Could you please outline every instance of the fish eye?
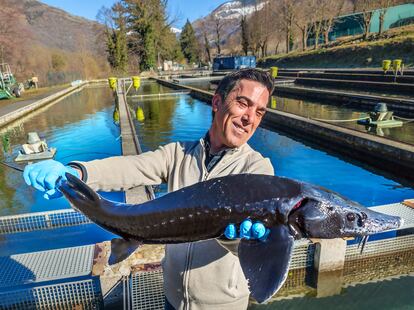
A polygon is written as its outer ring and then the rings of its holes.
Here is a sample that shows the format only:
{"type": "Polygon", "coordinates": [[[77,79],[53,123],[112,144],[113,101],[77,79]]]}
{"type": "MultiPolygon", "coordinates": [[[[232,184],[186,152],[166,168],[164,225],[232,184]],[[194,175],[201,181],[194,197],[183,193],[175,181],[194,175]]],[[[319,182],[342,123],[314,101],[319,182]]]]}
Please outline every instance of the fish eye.
{"type": "Polygon", "coordinates": [[[354,221],[356,217],[354,213],[348,213],[346,216],[348,221],[354,221]]]}

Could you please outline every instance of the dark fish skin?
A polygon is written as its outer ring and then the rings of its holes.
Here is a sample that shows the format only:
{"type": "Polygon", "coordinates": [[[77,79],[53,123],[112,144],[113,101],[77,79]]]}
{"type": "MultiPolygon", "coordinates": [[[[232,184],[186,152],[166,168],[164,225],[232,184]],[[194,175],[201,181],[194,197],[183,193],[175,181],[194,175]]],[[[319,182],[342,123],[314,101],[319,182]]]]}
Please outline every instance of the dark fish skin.
{"type": "MultiPolygon", "coordinates": [[[[364,237],[363,246],[370,234],[398,228],[403,223],[400,218],[372,211],[335,193],[323,188],[289,179],[272,176],[248,174],[232,175],[201,182],[168,194],[160,198],[138,205],[131,205],[113,202],[104,199],[76,177],[66,173],[67,180],[61,179],[58,184],[58,188],[70,202],[73,207],[79,210],[98,225],[132,242],[137,241],[145,243],[178,243],[202,240],[220,237],[229,223],[239,224],[247,218],[263,222],[270,232],[265,241],[251,240],[241,240],[238,247],[238,257],[252,296],[260,303],[267,301],[280,289],[287,277],[295,240],[302,237],[317,238],[364,237]]],[[[118,258],[123,259],[122,250],[114,249],[115,255],[114,262],[118,258]]]]}
{"type": "Polygon", "coordinates": [[[101,197],[79,180],[67,174],[67,181],[62,181],[59,189],[72,204],[94,222],[106,229],[125,238],[130,238],[148,243],[178,243],[195,241],[220,237],[229,223],[240,223],[247,218],[264,222],[266,226],[272,226],[278,223],[286,223],[286,218],[280,211],[282,199],[289,199],[293,197],[297,200],[300,195],[302,185],[296,181],[269,176],[243,174],[214,179],[187,187],[154,200],[138,205],[131,205],[107,201],[101,197]],[[258,186],[249,186],[253,184],[258,186]]]}
{"type": "MultiPolygon", "coordinates": [[[[292,230],[306,237],[321,238],[355,237],[390,229],[394,229],[400,226],[400,218],[394,217],[371,211],[328,190],[290,179],[273,176],[249,174],[239,174],[213,179],[184,188],[154,200],[138,205],[131,205],[109,201],[101,197],[77,178],[67,174],[67,181],[61,182],[59,189],[72,204],[94,222],[106,229],[124,238],[138,240],[147,243],[182,243],[220,237],[229,223],[239,224],[246,218],[261,221],[269,228],[278,224],[289,225],[292,230]],[[358,225],[357,229],[346,229],[346,224],[343,218],[350,212],[357,213],[361,211],[375,219],[379,218],[384,219],[383,226],[365,227],[358,225]],[[306,227],[306,214],[301,214],[299,221],[297,217],[288,221],[293,208],[299,206],[309,214],[313,213],[311,221],[319,220],[311,227],[306,227]],[[328,205],[332,205],[330,211],[326,210],[328,205]],[[334,227],[327,227],[327,223],[334,227]]],[[[368,223],[370,219],[366,220],[363,224],[368,223]]]]}

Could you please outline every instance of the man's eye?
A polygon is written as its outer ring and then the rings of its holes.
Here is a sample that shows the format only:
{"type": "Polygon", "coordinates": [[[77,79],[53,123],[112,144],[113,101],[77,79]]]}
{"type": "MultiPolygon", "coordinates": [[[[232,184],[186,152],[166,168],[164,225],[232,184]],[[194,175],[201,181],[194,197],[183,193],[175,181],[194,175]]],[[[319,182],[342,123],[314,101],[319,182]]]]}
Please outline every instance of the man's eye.
{"type": "Polygon", "coordinates": [[[238,104],[242,107],[244,108],[248,106],[247,102],[240,100],[238,100],[238,104]]]}
{"type": "Polygon", "coordinates": [[[261,117],[260,118],[264,116],[265,113],[262,111],[257,111],[256,113],[257,117],[261,117]]]}

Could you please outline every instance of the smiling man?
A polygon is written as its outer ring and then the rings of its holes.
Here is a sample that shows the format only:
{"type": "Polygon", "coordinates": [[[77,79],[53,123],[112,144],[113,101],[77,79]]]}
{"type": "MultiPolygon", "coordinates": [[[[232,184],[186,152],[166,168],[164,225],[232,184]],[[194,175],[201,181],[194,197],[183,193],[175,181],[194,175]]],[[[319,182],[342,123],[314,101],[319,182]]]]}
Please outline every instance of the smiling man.
{"type": "Polygon", "coordinates": [[[258,81],[245,79],[238,80],[229,94],[226,94],[226,88],[232,84],[232,77],[237,75],[233,74],[225,78],[219,86],[213,98],[212,103],[213,111],[214,115],[213,124],[209,131],[211,143],[211,151],[215,152],[224,148],[232,148],[239,147],[248,141],[255,131],[266,111],[267,103],[269,99],[269,89],[258,81]]]}
{"type": "MultiPolygon", "coordinates": [[[[213,178],[234,174],[248,173],[273,175],[274,171],[269,159],[265,158],[251,148],[247,143],[259,125],[265,113],[267,104],[273,89],[273,79],[266,72],[256,69],[245,69],[226,75],[220,83],[212,100],[213,122],[205,137],[197,141],[174,142],[160,147],[154,151],[134,156],[120,156],[86,162],[74,162],[66,166],[51,160],[27,166],[23,175],[27,183],[44,192],[47,199],[59,196],[55,188],[57,179],[67,172],[77,175],[93,189],[106,191],[123,190],[142,185],[155,185],[166,182],[170,191],[174,191],[186,186],[213,178]]],[[[164,276],[164,289],[166,297],[166,309],[247,309],[250,291],[237,257],[238,240],[228,240],[224,238],[196,242],[167,245],[164,259],[162,263],[164,276]]],[[[228,226],[224,234],[229,239],[236,237],[261,239],[267,235],[262,223],[252,223],[248,220],[241,224],[239,229],[233,224],[228,226]]],[[[243,195],[242,188],[239,195],[243,195]]]]}

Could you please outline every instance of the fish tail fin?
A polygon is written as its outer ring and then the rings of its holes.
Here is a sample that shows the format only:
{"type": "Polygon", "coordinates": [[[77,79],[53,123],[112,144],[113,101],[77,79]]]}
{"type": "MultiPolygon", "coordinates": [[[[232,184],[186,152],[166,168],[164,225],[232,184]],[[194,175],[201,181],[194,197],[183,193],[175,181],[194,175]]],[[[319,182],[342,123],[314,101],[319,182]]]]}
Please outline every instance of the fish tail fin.
{"type": "Polygon", "coordinates": [[[58,189],[70,202],[72,207],[80,211],[85,214],[95,209],[100,206],[100,202],[101,198],[98,194],[82,181],[78,178],[72,175],[73,174],[66,173],[65,178],[61,178],[58,182],[58,189]]]}

